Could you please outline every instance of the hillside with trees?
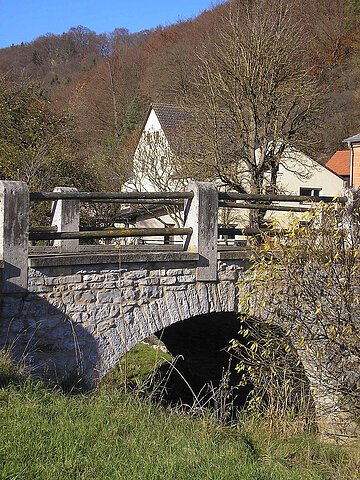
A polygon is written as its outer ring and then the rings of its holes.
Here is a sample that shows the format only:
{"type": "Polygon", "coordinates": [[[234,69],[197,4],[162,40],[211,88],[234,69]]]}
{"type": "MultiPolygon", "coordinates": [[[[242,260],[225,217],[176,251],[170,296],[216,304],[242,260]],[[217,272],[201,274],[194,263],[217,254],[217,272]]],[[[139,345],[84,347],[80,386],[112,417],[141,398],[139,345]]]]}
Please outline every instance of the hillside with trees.
{"type": "MultiPolygon", "coordinates": [[[[214,52],[215,45],[222,45],[224,38],[224,24],[235,8],[268,4],[268,19],[272,19],[271,3],[260,0],[234,0],[219,5],[195,18],[169,26],[132,34],[124,28],[118,28],[108,34],[98,34],[80,25],[61,35],[46,34],[29,43],[9,47],[0,50],[0,76],[1,80],[0,105],[0,174],[2,178],[27,180],[33,188],[51,188],[60,181],[70,183],[80,188],[105,189],[119,189],[131,171],[132,155],[149,102],[185,104],[189,98],[196,97],[199,84],[199,72],[206,56],[214,52]],[[56,163],[56,175],[46,175],[46,169],[53,169],[56,163]]],[[[312,147],[311,152],[316,160],[325,161],[336,150],[343,147],[340,140],[360,130],[360,57],[359,26],[360,0],[289,0],[282,5],[291,9],[291,22],[294,32],[289,38],[289,48],[283,50],[290,69],[292,61],[295,71],[301,56],[301,65],[310,75],[306,90],[322,107],[317,120],[302,138],[302,142],[312,147]]],[[[237,28],[241,33],[245,18],[239,18],[237,28]]],[[[218,66],[208,64],[214,79],[218,66]]],[[[264,71],[263,84],[268,80],[264,71]]]]}

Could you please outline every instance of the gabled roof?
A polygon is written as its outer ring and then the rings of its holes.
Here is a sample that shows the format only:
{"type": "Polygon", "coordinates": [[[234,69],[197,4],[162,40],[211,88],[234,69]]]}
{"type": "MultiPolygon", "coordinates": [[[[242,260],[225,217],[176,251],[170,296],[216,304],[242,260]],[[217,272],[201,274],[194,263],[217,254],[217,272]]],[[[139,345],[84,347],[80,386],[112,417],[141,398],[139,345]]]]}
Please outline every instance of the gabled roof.
{"type": "Polygon", "coordinates": [[[338,151],[326,162],[326,166],[335,173],[340,176],[350,176],[350,150],[343,151],[338,151]]]}
{"type": "Polygon", "coordinates": [[[359,142],[360,144],[360,133],[357,134],[343,140],[344,143],[357,143],[359,142]]]}
{"type": "Polygon", "coordinates": [[[166,136],[173,134],[182,124],[190,119],[190,114],[186,112],[179,107],[175,105],[171,104],[153,103],[150,107],[150,112],[152,108],[153,109],[164,131],[166,136]]]}

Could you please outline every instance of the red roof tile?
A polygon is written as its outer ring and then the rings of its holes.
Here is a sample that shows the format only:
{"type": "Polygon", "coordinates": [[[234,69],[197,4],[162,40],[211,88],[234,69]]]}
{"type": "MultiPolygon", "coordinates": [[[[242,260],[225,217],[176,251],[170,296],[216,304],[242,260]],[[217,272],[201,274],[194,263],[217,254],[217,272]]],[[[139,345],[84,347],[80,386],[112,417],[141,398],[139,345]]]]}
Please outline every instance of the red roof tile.
{"type": "Polygon", "coordinates": [[[335,173],[339,175],[346,176],[350,176],[350,150],[346,150],[344,151],[338,151],[327,161],[326,166],[335,173]]]}

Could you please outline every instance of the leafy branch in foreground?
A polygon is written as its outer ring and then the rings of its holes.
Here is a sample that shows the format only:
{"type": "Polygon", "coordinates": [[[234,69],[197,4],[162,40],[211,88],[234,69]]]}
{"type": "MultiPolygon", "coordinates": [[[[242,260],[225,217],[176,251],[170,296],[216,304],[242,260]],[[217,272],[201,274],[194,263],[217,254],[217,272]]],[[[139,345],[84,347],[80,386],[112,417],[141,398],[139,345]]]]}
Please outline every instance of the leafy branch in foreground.
{"type": "Polygon", "coordinates": [[[308,381],[320,430],[348,435],[353,434],[360,411],[359,379],[360,350],[359,243],[360,237],[359,208],[350,212],[346,206],[332,205],[319,205],[308,217],[306,226],[299,226],[298,219],[288,231],[264,238],[263,244],[258,246],[251,269],[239,285],[240,310],[243,314],[241,334],[250,339],[246,345],[234,342],[234,346],[239,356],[238,370],[244,373],[244,382],[252,382],[254,389],[249,406],[253,408],[264,399],[279,411],[300,410],[306,405],[307,399],[304,393],[308,381]]]}

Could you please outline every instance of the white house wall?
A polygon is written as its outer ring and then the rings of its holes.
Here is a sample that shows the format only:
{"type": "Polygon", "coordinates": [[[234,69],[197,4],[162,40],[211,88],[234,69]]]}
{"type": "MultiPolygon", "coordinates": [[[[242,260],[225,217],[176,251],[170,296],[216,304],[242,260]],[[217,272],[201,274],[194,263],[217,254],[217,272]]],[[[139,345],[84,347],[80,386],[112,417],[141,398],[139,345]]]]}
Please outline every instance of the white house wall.
{"type": "MultiPolygon", "coordinates": [[[[320,189],[320,196],[329,196],[334,197],[340,194],[345,182],[338,176],[309,157],[299,153],[296,160],[288,159],[280,166],[278,177],[278,185],[280,193],[298,195],[300,195],[300,188],[316,189],[320,189]],[[299,169],[299,162],[302,162],[305,167],[302,172],[304,175],[300,176],[295,174],[299,169]],[[303,177],[307,172],[307,178],[303,177]]],[[[272,212],[267,215],[267,218],[274,219],[282,224],[288,224],[289,214],[285,213],[278,213],[272,212]]],[[[306,208],[307,204],[302,204],[291,202],[280,205],[293,206],[302,206],[306,208]]],[[[302,214],[298,214],[294,216],[300,219],[302,214]]]]}

